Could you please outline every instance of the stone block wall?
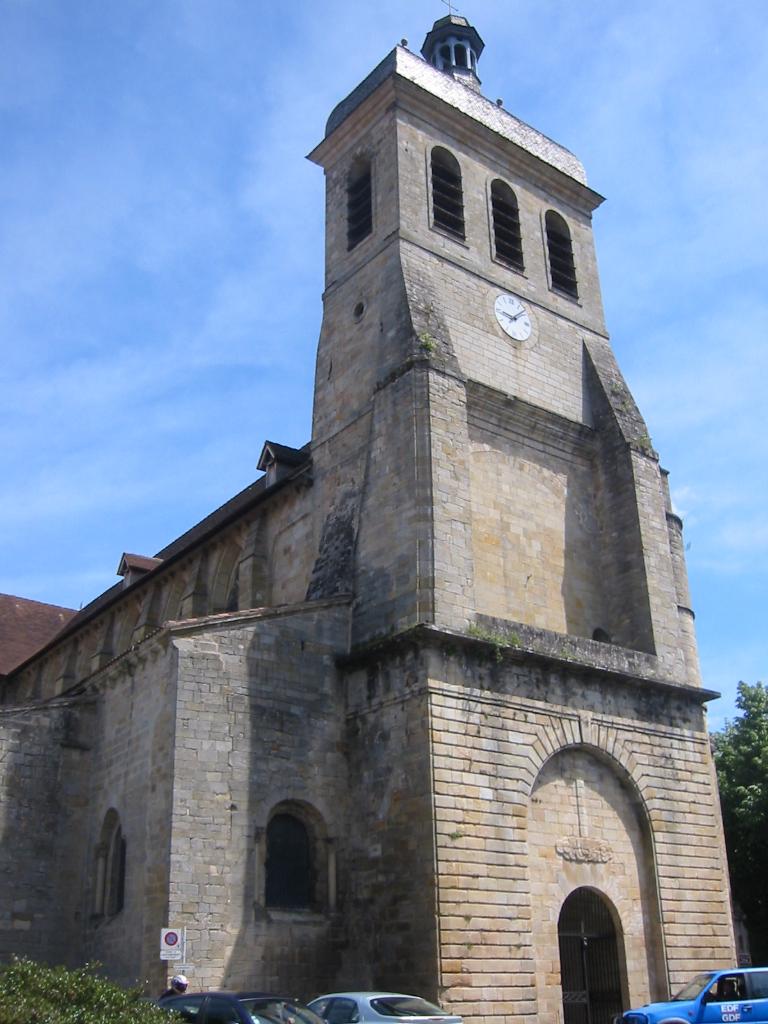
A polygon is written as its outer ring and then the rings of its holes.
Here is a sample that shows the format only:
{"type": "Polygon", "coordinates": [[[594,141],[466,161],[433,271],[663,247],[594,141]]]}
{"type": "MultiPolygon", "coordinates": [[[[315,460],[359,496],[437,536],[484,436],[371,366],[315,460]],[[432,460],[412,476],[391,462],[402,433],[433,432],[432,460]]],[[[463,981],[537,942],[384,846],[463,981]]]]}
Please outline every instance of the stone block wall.
{"type": "Polygon", "coordinates": [[[632,467],[639,514],[639,525],[645,564],[649,606],[653,625],[655,652],[670,678],[698,683],[698,674],[689,673],[684,651],[690,647],[690,635],[681,634],[681,621],[678,611],[676,576],[667,521],[664,488],[657,461],[640,452],[632,451],[632,467]]]}
{"type": "Polygon", "coordinates": [[[364,108],[359,108],[334,140],[329,151],[327,143],[321,144],[322,154],[311,154],[325,167],[326,181],[325,285],[328,292],[364,265],[397,228],[398,214],[397,138],[393,129],[394,117],[387,98],[382,94],[364,108]],[[372,232],[350,250],[348,246],[347,221],[348,185],[352,168],[361,157],[370,162],[372,183],[372,232]]]}
{"type": "Polygon", "coordinates": [[[632,681],[623,684],[595,675],[490,652],[486,659],[449,650],[433,658],[430,674],[439,900],[446,998],[454,1009],[473,1019],[528,1018],[556,1022],[561,1008],[557,922],[564,898],[582,885],[599,891],[616,909],[623,937],[625,999],[633,1005],[676,989],[695,971],[731,963],[734,953],[716,793],[712,786],[710,752],[701,709],[682,693],[679,700],[632,681]],[[571,853],[575,845],[599,851],[593,856],[571,853]]]}
{"type": "MultiPolygon", "coordinates": [[[[424,600],[431,600],[431,587],[421,577],[430,571],[430,556],[419,549],[428,539],[429,467],[425,448],[426,434],[420,423],[424,414],[421,402],[424,385],[414,374],[414,349],[418,346],[406,298],[399,258],[391,238],[364,241],[352,253],[340,252],[334,258],[356,266],[353,276],[341,275],[325,293],[322,330],[318,350],[313,424],[314,544],[322,562],[326,562],[325,539],[334,537],[333,526],[348,514],[357,601],[354,629],[356,643],[413,624],[424,613],[424,600]]],[[[329,173],[329,190],[346,211],[344,163],[329,173]]],[[[309,595],[324,598],[334,591],[317,586],[314,575],[309,595]]],[[[350,573],[348,591],[354,587],[350,573]]]]}
{"type": "Polygon", "coordinates": [[[514,342],[501,331],[494,314],[494,301],[507,288],[518,292],[508,283],[482,277],[476,265],[466,266],[447,261],[439,255],[417,247],[408,240],[402,243],[403,259],[406,273],[411,262],[419,262],[421,276],[431,279],[435,302],[443,319],[459,373],[464,377],[541,407],[575,422],[585,422],[588,414],[585,403],[582,357],[582,339],[586,329],[570,320],[557,317],[546,307],[532,307],[533,334],[526,342],[514,342]]]}
{"type": "Polygon", "coordinates": [[[596,488],[591,431],[534,410],[522,403],[510,407],[496,393],[484,394],[475,387],[470,412],[472,523],[472,546],[476,569],[476,611],[590,639],[597,627],[612,633],[611,611],[604,598],[613,567],[602,567],[597,553],[606,527],[596,488]]]}
{"type": "Polygon", "coordinates": [[[409,627],[430,614],[431,584],[431,561],[429,543],[428,495],[430,491],[429,472],[419,449],[424,434],[415,428],[425,384],[416,368],[411,368],[379,390],[375,397],[368,445],[365,483],[361,503],[361,519],[356,551],[355,592],[356,596],[352,643],[363,643],[370,638],[409,627]]]}
{"type": "Polygon", "coordinates": [[[82,865],[73,865],[69,855],[81,840],[76,817],[82,797],[83,767],[89,756],[77,738],[76,711],[63,705],[49,708],[4,710],[0,719],[0,907],[0,960],[15,955],[76,966],[82,943],[83,922],[79,900],[83,881],[82,865]]]}
{"type": "Polygon", "coordinates": [[[351,952],[339,981],[339,987],[418,992],[428,998],[439,999],[439,945],[434,864],[434,832],[430,754],[430,721],[423,666],[416,646],[392,644],[386,653],[375,653],[346,672],[350,788],[348,848],[347,857],[350,889],[347,910],[351,952]]]}
{"type": "Polygon", "coordinates": [[[538,1014],[541,1019],[558,1020],[561,1003],[561,960],[558,939],[558,917],[567,895],[584,886],[605,896],[622,927],[619,937],[623,1005],[635,1006],[666,997],[666,979],[651,838],[645,811],[618,763],[601,760],[598,752],[582,747],[566,747],[546,760],[531,791],[527,825],[533,904],[533,944],[541,982],[538,988],[538,1014]]]}
{"type": "MultiPolygon", "coordinates": [[[[561,318],[566,331],[568,322],[604,334],[605,330],[590,213],[577,189],[570,189],[566,179],[544,172],[541,164],[509,143],[464,124],[443,105],[435,102],[427,108],[398,110],[400,223],[402,234],[426,253],[434,254],[445,271],[459,283],[464,269],[476,276],[478,298],[489,290],[514,292],[534,304],[536,315],[548,309],[561,318]],[[447,148],[458,160],[462,176],[466,238],[457,240],[433,228],[431,213],[430,152],[435,145],[447,148]],[[513,188],[518,204],[525,271],[519,272],[494,259],[490,191],[492,182],[497,176],[513,188]],[[544,219],[547,209],[555,209],[567,220],[571,233],[579,292],[578,301],[552,290],[548,279],[544,219]]],[[[471,351],[471,324],[476,324],[475,336],[480,335],[486,323],[501,342],[505,337],[494,327],[493,310],[471,304],[461,316],[466,332],[468,357],[471,351]]],[[[450,304],[452,295],[457,309],[472,291],[472,283],[466,279],[455,293],[444,292],[442,298],[450,304]]],[[[546,318],[547,327],[556,318],[546,318]]],[[[504,345],[515,345],[507,338],[504,345]]]]}
{"type": "Polygon", "coordinates": [[[431,512],[433,539],[434,620],[448,628],[465,630],[479,601],[478,575],[482,573],[482,567],[478,565],[477,543],[479,538],[473,521],[471,489],[468,485],[473,473],[474,457],[469,440],[466,390],[462,382],[447,373],[431,372],[429,378],[429,429],[431,448],[431,475],[432,493],[431,512]]]}
{"type": "Polygon", "coordinates": [[[343,952],[343,929],[339,929],[338,911],[346,897],[343,889],[333,896],[336,876],[335,849],[344,825],[347,804],[341,693],[333,659],[346,643],[349,616],[345,601],[300,606],[277,613],[244,615],[176,627],[173,642],[178,653],[179,668],[168,924],[187,928],[189,976],[195,987],[250,988],[290,992],[308,998],[335,979],[343,952]],[[281,911],[264,905],[264,834],[273,810],[283,804],[307,814],[315,841],[316,902],[309,910],[281,911]]]}
{"type": "Polygon", "coordinates": [[[74,967],[92,959],[102,963],[110,977],[122,983],[158,986],[159,929],[164,920],[167,891],[169,801],[172,760],[174,672],[161,645],[156,643],[118,661],[93,678],[90,691],[65,695],[52,704],[37,703],[26,710],[6,708],[0,720],[4,750],[3,762],[1,859],[6,880],[2,888],[5,900],[0,956],[15,954],[74,967]],[[127,850],[124,907],[111,914],[101,904],[97,854],[105,818],[109,810],[118,815],[127,850]]]}
{"type": "Polygon", "coordinates": [[[99,696],[98,709],[89,732],[90,768],[85,790],[88,810],[83,813],[78,852],[86,871],[80,899],[85,919],[82,959],[104,962],[110,976],[124,984],[148,984],[151,991],[158,990],[164,978],[159,956],[161,927],[165,927],[168,889],[171,803],[174,763],[176,656],[164,635],[149,641],[96,676],[92,683],[99,696]],[[123,908],[115,915],[99,905],[97,855],[106,816],[110,810],[117,812],[126,846],[125,896],[123,908]]]}

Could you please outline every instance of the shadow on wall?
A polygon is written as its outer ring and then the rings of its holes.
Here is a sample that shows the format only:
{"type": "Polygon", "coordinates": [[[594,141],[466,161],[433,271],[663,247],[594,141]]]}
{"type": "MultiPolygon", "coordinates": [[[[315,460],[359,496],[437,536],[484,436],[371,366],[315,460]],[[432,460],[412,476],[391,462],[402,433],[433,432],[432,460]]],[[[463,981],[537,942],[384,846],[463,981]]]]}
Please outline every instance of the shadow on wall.
{"type": "Polygon", "coordinates": [[[91,716],[88,707],[75,710],[62,707],[5,713],[0,720],[0,916],[0,960],[15,955],[72,967],[80,964],[82,953],[82,909],[80,905],[84,864],[81,837],[85,832],[81,818],[82,804],[67,797],[82,792],[86,783],[88,759],[87,747],[78,740],[82,724],[77,716],[91,716]]]}
{"type": "Polygon", "coordinates": [[[324,612],[263,619],[255,628],[243,660],[245,673],[242,686],[230,694],[230,715],[237,728],[237,754],[230,786],[236,817],[230,844],[235,853],[230,876],[231,926],[237,929],[221,983],[226,988],[257,988],[307,999],[333,984],[340,971],[344,941],[337,910],[343,894],[336,891],[336,842],[344,821],[347,798],[343,737],[344,713],[333,659],[341,634],[346,635],[346,608],[326,610],[326,622],[319,622],[324,612]]]}

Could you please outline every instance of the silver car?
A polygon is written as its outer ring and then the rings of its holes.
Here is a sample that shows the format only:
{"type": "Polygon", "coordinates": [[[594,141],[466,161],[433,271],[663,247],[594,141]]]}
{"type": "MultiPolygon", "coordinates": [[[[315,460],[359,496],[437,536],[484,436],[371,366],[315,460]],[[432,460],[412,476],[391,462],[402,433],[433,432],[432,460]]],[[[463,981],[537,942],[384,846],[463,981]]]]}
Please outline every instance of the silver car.
{"type": "Polygon", "coordinates": [[[438,1006],[417,996],[398,993],[378,992],[341,992],[320,996],[308,1003],[309,1007],[328,1024],[394,1024],[398,1021],[414,1024],[419,1021],[434,1024],[463,1024],[462,1017],[449,1014],[438,1006]]]}

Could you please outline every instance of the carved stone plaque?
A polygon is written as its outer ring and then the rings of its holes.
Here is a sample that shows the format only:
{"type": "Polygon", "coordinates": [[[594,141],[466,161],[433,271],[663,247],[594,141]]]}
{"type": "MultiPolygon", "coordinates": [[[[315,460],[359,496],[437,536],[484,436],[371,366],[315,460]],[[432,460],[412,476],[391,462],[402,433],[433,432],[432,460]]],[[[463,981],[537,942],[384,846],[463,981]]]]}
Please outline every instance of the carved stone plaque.
{"type": "Polygon", "coordinates": [[[555,845],[556,852],[567,861],[576,862],[606,863],[613,859],[613,852],[610,847],[605,841],[592,839],[584,837],[568,837],[558,840],[555,845]]]}

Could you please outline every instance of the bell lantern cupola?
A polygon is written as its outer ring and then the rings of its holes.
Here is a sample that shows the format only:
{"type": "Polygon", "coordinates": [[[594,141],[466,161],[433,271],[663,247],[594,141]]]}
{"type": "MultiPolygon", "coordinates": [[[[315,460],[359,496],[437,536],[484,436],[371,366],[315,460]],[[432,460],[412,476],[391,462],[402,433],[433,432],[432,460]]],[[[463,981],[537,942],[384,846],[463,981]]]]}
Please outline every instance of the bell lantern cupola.
{"type": "Polygon", "coordinates": [[[422,56],[435,67],[479,91],[480,81],[477,75],[477,63],[484,47],[483,41],[476,30],[461,16],[451,14],[436,21],[426,37],[421,50],[422,56]]]}

